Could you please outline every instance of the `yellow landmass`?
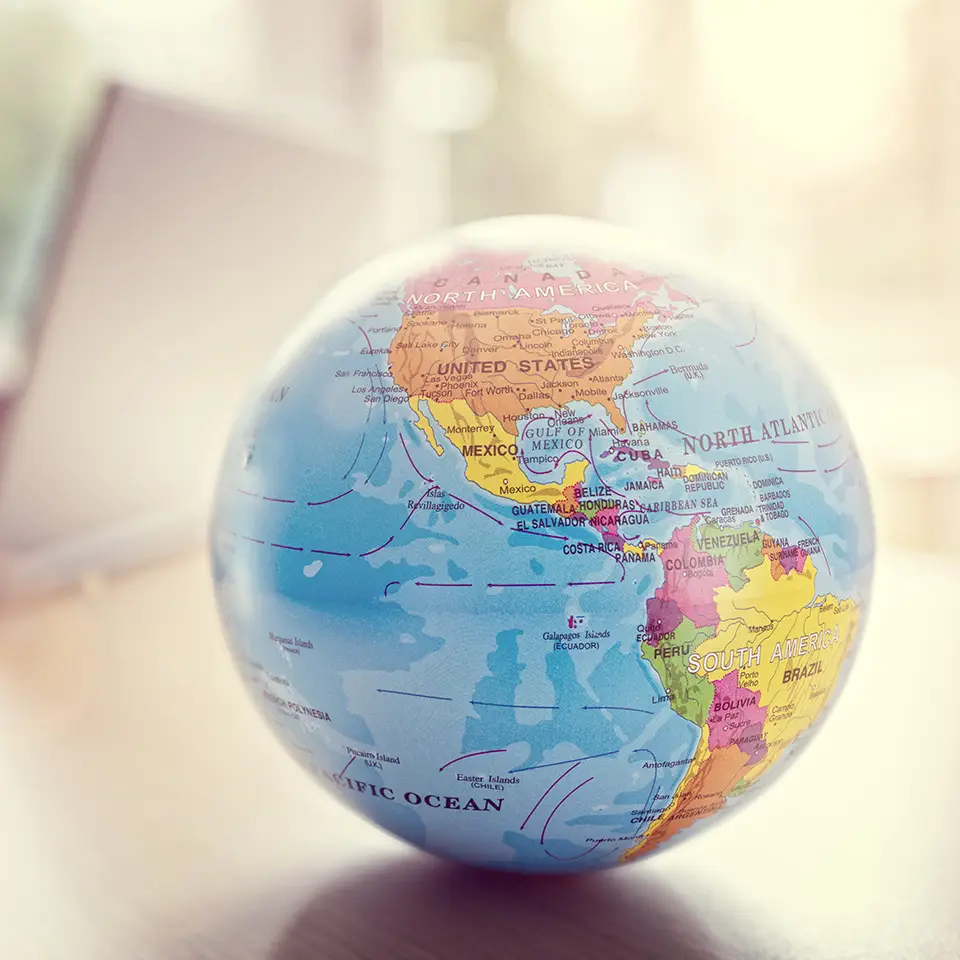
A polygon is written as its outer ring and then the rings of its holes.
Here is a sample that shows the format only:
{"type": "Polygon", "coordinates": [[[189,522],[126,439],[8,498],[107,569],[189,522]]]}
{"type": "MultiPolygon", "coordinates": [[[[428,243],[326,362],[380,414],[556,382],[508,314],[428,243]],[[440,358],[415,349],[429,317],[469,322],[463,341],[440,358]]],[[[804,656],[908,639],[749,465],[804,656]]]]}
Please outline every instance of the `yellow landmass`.
{"type": "Polygon", "coordinates": [[[567,462],[564,471],[564,480],[560,483],[543,484],[531,480],[523,473],[515,455],[507,451],[516,441],[516,436],[509,433],[492,413],[478,415],[464,399],[444,403],[427,400],[429,410],[449,438],[461,449],[475,447],[494,447],[494,453],[470,451],[463,456],[466,462],[465,478],[491,493],[521,503],[561,500],[564,496],[564,488],[584,483],[588,462],[585,458],[567,462]]]}
{"type": "Polygon", "coordinates": [[[648,538],[637,544],[623,543],[623,553],[631,553],[643,555],[647,547],[654,547],[657,551],[658,555],[662,554],[663,550],[663,544],[657,540],[648,538]]]}
{"type": "Polygon", "coordinates": [[[689,479],[699,476],[714,477],[720,477],[724,476],[723,471],[713,470],[709,470],[697,464],[674,464],[665,469],[670,477],[678,479],[684,478],[689,479]]]}
{"type": "Polygon", "coordinates": [[[739,688],[759,692],[757,706],[764,710],[762,737],[767,749],[755,763],[735,739],[710,750],[710,724],[704,724],[695,759],[676,791],[672,803],[621,858],[627,861],[649,853],[697,820],[721,810],[731,790],[745,788],[762,778],[797,738],[814,723],[832,693],[858,631],[860,610],[852,600],[840,600],[831,594],[814,596],[815,569],[809,557],[801,574],[793,571],[774,580],[769,559],[745,571],[746,584],[738,591],[722,587],[715,592],[721,621],[715,634],[700,642],[688,656],[688,669],[713,684],[736,668],[739,688]]]}
{"type": "MultiPolygon", "coordinates": [[[[745,769],[743,779],[747,785],[761,777],[798,735],[811,725],[828,699],[856,634],[860,610],[851,600],[840,601],[828,594],[821,604],[792,611],[773,622],[769,630],[758,632],[742,619],[723,621],[715,634],[696,647],[691,664],[697,666],[696,674],[714,682],[736,667],[739,671],[738,685],[759,692],[758,706],[767,708],[762,734],[768,750],[761,760],[745,769]]],[[[775,588],[768,599],[767,610],[775,602],[775,588]]],[[[781,577],[777,587],[787,578],[781,577]]]]}
{"type": "Polygon", "coordinates": [[[431,423],[421,410],[419,405],[422,398],[418,397],[411,397],[409,401],[411,407],[417,417],[413,424],[414,427],[420,429],[425,435],[427,440],[438,456],[443,456],[443,449],[437,440],[431,423]]]}
{"type": "Polygon", "coordinates": [[[814,598],[814,583],[816,572],[812,559],[808,556],[802,572],[793,570],[775,580],[772,575],[771,565],[767,559],[757,566],[743,570],[747,581],[738,591],[729,586],[719,587],[715,592],[718,613],[722,621],[741,621],[749,626],[760,627],[779,620],[807,606],[814,598]]]}

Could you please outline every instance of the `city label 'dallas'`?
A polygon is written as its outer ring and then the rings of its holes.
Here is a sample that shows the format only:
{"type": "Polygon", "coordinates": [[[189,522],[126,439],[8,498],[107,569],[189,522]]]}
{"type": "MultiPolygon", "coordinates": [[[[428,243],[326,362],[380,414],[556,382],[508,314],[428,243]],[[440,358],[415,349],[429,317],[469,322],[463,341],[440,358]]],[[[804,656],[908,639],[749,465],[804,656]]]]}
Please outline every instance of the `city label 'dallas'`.
{"type": "Polygon", "coordinates": [[[413,398],[421,397],[442,405],[464,400],[478,418],[491,413],[504,430],[514,436],[518,434],[517,420],[545,406],[559,409],[578,398],[603,406],[613,425],[626,432],[627,426],[621,406],[613,397],[613,390],[629,375],[633,361],[621,352],[636,342],[650,316],[642,307],[624,304],[621,312],[607,320],[592,337],[560,335],[570,316],[531,307],[477,313],[447,308],[425,313],[405,313],[400,332],[393,342],[389,358],[389,375],[413,398]],[[537,337],[536,356],[522,355],[517,345],[534,337],[530,330],[539,323],[544,335],[537,337]],[[407,349],[404,342],[416,338],[418,349],[407,349]],[[490,385],[500,388],[492,395],[483,388],[490,385]],[[463,376],[453,376],[455,364],[463,376]],[[485,376],[497,378],[487,383],[481,379],[485,376]]]}

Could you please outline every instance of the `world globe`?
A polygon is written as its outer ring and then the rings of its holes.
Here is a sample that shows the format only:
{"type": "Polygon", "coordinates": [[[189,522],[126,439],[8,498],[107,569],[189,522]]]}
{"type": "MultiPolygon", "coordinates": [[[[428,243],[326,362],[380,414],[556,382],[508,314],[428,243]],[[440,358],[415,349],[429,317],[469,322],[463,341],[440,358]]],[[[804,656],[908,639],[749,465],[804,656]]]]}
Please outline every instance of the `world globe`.
{"type": "Polygon", "coordinates": [[[870,598],[875,538],[866,478],[849,426],[818,370],[754,306],[706,281],[652,265],[622,233],[584,221],[522,218],[471,225],[374,262],[332,290],[266,369],[238,420],[222,459],[211,529],[213,581],[223,626],[245,684],[286,749],[336,797],[381,828],[433,854],[490,868],[543,873],[593,871],[644,858],[723,819],[778,775],[821,726],[851,669],[870,598]]]}

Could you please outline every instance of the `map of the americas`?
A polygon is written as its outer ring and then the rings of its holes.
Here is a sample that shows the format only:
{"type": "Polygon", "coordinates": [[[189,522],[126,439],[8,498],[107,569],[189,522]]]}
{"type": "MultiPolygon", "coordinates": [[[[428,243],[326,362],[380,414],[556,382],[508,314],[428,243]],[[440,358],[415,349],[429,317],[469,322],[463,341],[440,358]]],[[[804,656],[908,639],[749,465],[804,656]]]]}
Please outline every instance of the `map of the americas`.
{"type": "Polygon", "coordinates": [[[490,244],[462,248],[369,294],[321,325],[274,371],[237,424],[222,467],[212,535],[213,567],[222,620],[248,687],[290,751],[332,791],[381,827],[431,852],[490,867],[539,872],[594,870],[637,859],[696,832],[770,780],[819,725],[849,670],[869,598],[875,544],[866,481],[848,426],[817,371],[753,307],[629,259],[610,259],[570,249],[505,248],[490,244]]]}

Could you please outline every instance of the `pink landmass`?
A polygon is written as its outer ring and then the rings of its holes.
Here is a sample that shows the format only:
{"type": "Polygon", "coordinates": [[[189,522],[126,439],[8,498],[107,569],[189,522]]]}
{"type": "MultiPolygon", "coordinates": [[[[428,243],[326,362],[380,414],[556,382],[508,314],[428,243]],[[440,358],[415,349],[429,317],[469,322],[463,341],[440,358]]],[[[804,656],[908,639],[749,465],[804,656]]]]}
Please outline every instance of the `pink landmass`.
{"type": "Polygon", "coordinates": [[[735,744],[743,751],[751,756],[751,763],[757,762],[763,754],[757,755],[759,751],[766,752],[766,745],[760,737],[768,708],[759,706],[760,692],[739,686],[738,669],[734,669],[714,682],[715,693],[707,719],[709,730],[708,746],[711,750],[735,744]]]}
{"type": "Polygon", "coordinates": [[[800,546],[787,546],[781,547],[775,544],[772,538],[765,535],[762,550],[763,555],[769,558],[771,569],[771,574],[774,580],[778,580],[793,569],[802,574],[808,555],[800,546]]]}
{"type": "Polygon", "coordinates": [[[781,552],[780,557],[780,562],[783,569],[784,573],[788,573],[792,570],[802,573],[807,556],[806,552],[802,548],[797,546],[784,548],[781,552]]]}
{"type": "MultiPolygon", "coordinates": [[[[645,295],[638,300],[638,304],[648,312],[662,319],[671,319],[684,310],[687,304],[696,304],[695,298],[684,292],[672,287],[665,282],[659,296],[645,295]],[[681,306],[677,309],[673,304],[680,302],[681,306]]],[[[651,289],[648,285],[645,289],[651,289]]]]}
{"type": "Polygon", "coordinates": [[[664,568],[665,582],[655,593],[660,599],[674,601],[682,614],[699,627],[716,625],[719,621],[715,598],[715,590],[729,583],[723,560],[697,550],[692,539],[692,532],[696,521],[695,517],[689,525],[677,529],[669,542],[665,544],[660,558],[664,568]]]}
{"type": "Polygon", "coordinates": [[[665,601],[655,594],[646,601],[647,617],[645,628],[649,645],[656,647],[664,636],[670,634],[681,624],[683,616],[676,604],[670,600],[665,601]]]}
{"type": "Polygon", "coordinates": [[[597,511],[594,517],[589,521],[591,526],[599,532],[609,534],[616,536],[620,536],[618,526],[619,507],[615,506],[597,511]]]}
{"type": "Polygon", "coordinates": [[[526,252],[469,252],[405,283],[402,298],[406,311],[415,313],[440,307],[488,309],[509,305],[546,309],[558,303],[581,312],[587,319],[587,332],[595,337],[610,329],[619,316],[641,310],[648,316],[666,319],[673,317],[677,301],[694,302],[694,298],[670,286],[663,276],[649,274],[630,266],[577,255],[562,258],[532,257],[526,252]]]}

